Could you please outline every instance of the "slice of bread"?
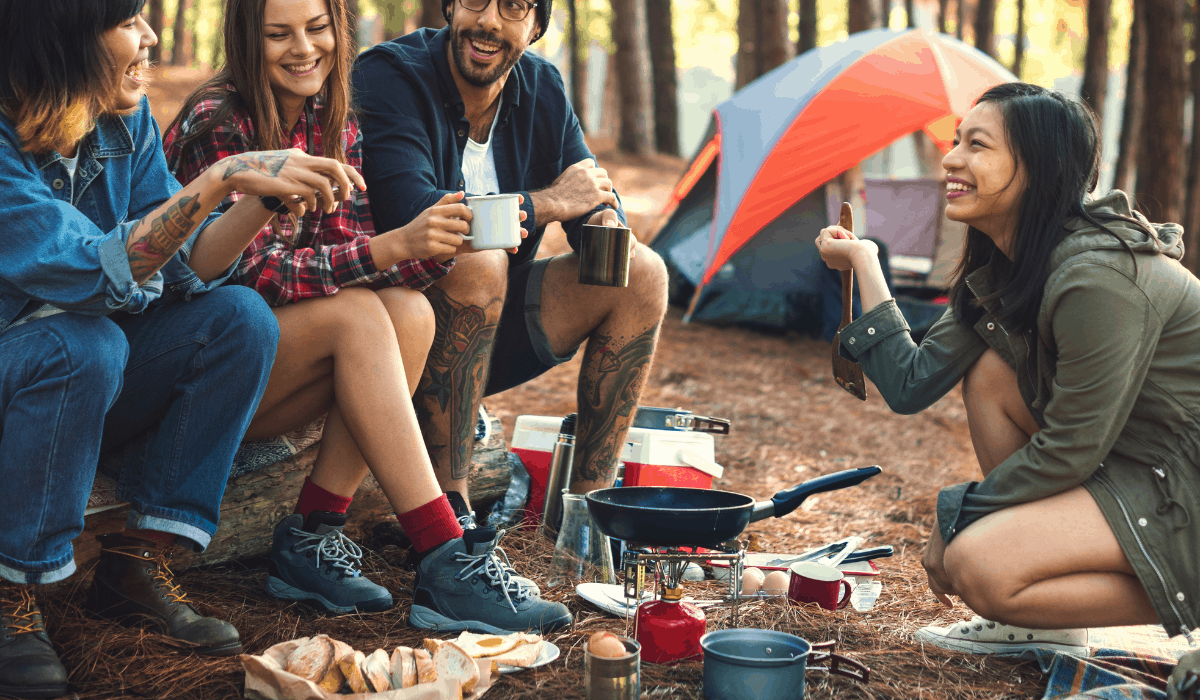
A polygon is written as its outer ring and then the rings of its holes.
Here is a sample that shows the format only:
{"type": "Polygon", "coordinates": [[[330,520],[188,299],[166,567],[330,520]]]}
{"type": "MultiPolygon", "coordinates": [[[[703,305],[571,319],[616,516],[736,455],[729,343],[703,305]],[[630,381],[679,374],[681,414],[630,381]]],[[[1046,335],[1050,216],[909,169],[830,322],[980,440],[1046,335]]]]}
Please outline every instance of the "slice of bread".
{"type": "Polygon", "coordinates": [[[334,645],[328,636],[321,634],[309,639],[301,644],[289,655],[286,668],[287,672],[318,684],[325,678],[331,666],[336,666],[334,655],[334,645]]]}
{"type": "Polygon", "coordinates": [[[322,688],[333,693],[338,692],[345,683],[345,676],[341,669],[340,660],[347,655],[353,655],[355,650],[349,645],[339,640],[330,638],[334,648],[333,661],[325,675],[318,684],[322,688]]]}
{"type": "Polygon", "coordinates": [[[436,653],[437,649],[442,645],[449,642],[447,640],[443,640],[431,638],[427,638],[423,640],[423,648],[432,655],[436,653]]]}
{"type": "Polygon", "coordinates": [[[364,675],[362,666],[365,661],[365,655],[359,651],[354,651],[353,653],[345,656],[339,660],[339,665],[353,694],[372,692],[364,675]]]}
{"type": "Polygon", "coordinates": [[[433,665],[437,678],[443,680],[455,680],[459,682],[463,693],[468,694],[473,690],[479,680],[479,670],[473,658],[453,642],[446,642],[439,646],[433,657],[433,665]]]}
{"type": "Polygon", "coordinates": [[[373,691],[379,693],[390,691],[393,687],[390,675],[390,662],[389,655],[383,649],[376,649],[371,655],[366,656],[362,666],[365,676],[373,691]]]}
{"type": "Polygon", "coordinates": [[[393,689],[402,689],[412,687],[418,683],[417,667],[413,649],[403,646],[398,646],[392,653],[390,661],[390,674],[393,689]]]}
{"type": "Polygon", "coordinates": [[[437,674],[433,663],[431,654],[426,649],[414,649],[414,655],[416,662],[418,677],[418,683],[425,683],[432,682],[437,680],[437,674]]]}
{"type": "Polygon", "coordinates": [[[500,655],[488,657],[493,663],[493,671],[499,665],[515,666],[524,668],[532,665],[539,656],[543,643],[539,636],[535,642],[519,644],[510,650],[500,655]]]}

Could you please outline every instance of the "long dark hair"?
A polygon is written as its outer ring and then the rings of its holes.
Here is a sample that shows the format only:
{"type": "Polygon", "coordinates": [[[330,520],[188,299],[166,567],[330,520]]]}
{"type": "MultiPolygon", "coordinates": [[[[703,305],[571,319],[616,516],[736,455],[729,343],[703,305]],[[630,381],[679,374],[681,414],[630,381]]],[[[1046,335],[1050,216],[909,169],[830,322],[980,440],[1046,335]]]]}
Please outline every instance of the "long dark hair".
{"type": "Polygon", "coordinates": [[[1050,268],[1051,253],[1067,234],[1064,224],[1073,218],[1082,218],[1105,230],[1105,225],[1085,210],[1085,200],[1098,181],[1100,153],[1095,117],[1085,104],[1062,93],[1031,84],[1015,82],[998,85],[981,95],[976,104],[991,103],[1000,111],[1011,153],[1025,171],[1025,189],[1019,200],[1017,226],[1012,242],[1012,260],[1005,256],[984,232],[969,226],[964,253],[949,295],[957,321],[971,326],[981,314],[980,304],[987,303],[996,313],[997,319],[1008,332],[1023,333],[1034,331],[1050,268]],[[969,274],[988,264],[992,264],[991,295],[976,300],[964,281],[969,274]]]}
{"type": "Polygon", "coordinates": [[[125,66],[117,67],[102,41],[102,34],[141,13],[144,0],[0,0],[0,110],[14,122],[23,147],[34,154],[67,149],[89,132],[96,118],[110,108],[125,66]]]}
{"type": "MultiPolygon", "coordinates": [[[[168,128],[168,133],[183,122],[201,100],[213,98],[222,102],[210,120],[181,135],[180,146],[185,147],[224,124],[235,110],[244,110],[249,116],[254,128],[251,150],[280,150],[283,146],[285,137],[282,112],[270,85],[264,60],[264,17],[266,0],[227,0],[224,28],[225,50],[225,66],[214,76],[191,93],[168,128]]],[[[335,40],[332,67],[321,93],[324,104],[321,126],[323,153],[314,154],[346,162],[341,135],[350,111],[349,71],[354,56],[346,0],[325,0],[335,40]]]]}

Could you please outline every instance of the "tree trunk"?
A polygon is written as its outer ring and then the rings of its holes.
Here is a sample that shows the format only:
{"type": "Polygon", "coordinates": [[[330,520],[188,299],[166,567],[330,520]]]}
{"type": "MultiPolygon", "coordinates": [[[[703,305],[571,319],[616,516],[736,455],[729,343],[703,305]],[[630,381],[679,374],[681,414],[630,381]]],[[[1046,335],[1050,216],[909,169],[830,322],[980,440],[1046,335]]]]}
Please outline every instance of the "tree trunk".
{"type": "Polygon", "coordinates": [[[914,0],[905,0],[906,26],[911,29],[916,27],[916,17],[915,4],[914,0]]]}
{"type": "Polygon", "coordinates": [[[965,0],[956,0],[956,26],[955,35],[958,40],[963,40],[966,20],[965,0]]]}
{"type": "Polygon", "coordinates": [[[421,10],[419,20],[422,27],[440,28],[446,25],[445,19],[442,10],[442,0],[420,0],[421,10]]]}
{"type": "Polygon", "coordinates": [[[1145,0],[1133,0],[1133,18],[1130,29],[1129,48],[1125,86],[1125,98],[1123,108],[1118,157],[1116,165],[1113,187],[1131,194],[1135,192],[1139,144],[1145,110],[1145,72],[1147,44],[1145,11],[1146,7],[1145,0]]]}
{"type": "Polygon", "coordinates": [[[192,4],[192,0],[178,0],[177,8],[173,30],[172,65],[179,66],[190,66],[194,61],[194,37],[187,19],[188,11],[192,4]]]}
{"type": "Polygon", "coordinates": [[[569,71],[571,80],[571,101],[573,109],[582,127],[586,132],[587,98],[588,94],[587,87],[588,71],[586,47],[580,47],[578,27],[577,0],[567,0],[568,18],[567,34],[569,71]]]}
{"type": "MultiPolygon", "coordinates": [[[[1200,62],[1194,59],[1191,65],[1190,76],[1190,88],[1192,96],[1192,126],[1190,160],[1188,171],[1185,215],[1183,220],[1184,230],[1184,257],[1182,262],[1186,268],[1200,276],[1200,62]]],[[[1192,36],[1192,48],[1194,56],[1200,56],[1200,38],[1193,29],[1192,36]]],[[[1192,16],[1194,28],[1200,19],[1200,7],[1192,16]]]]}
{"type": "Polygon", "coordinates": [[[655,39],[649,42],[652,71],[654,99],[655,147],[658,152],[676,156],[680,155],[679,138],[679,118],[678,114],[676,58],[672,20],[671,0],[656,0],[647,3],[646,7],[649,36],[655,39]]]}
{"type": "Polygon", "coordinates": [[[1152,221],[1180,221],[1183,213],[1183,187],[1184,171],[1183,152],[1184,104],[1188,89],[1184,59],[1184,0],[1146,0],[1146,36],[1155,38],[1147,44],[1145,75],[1145,95],[1154,95],[1154,109],[1146,111],[1138,162],[1138,178],[1137,187],[1139,208],[1152,221]]]}
{"type": "Polygon", "coordinates": [[[875,0],[848,0],[848,32],[852,34],[878,27],[880,19],[875,0]]]}
{"type": "Polygon", "coordinates": [[[994,25],[996,10],[996,0],[978,0],[976,8],[974,36],[976,48],[995,59],[994,25]]]}
{"type": "Polygon", "coordinates": [[[949,0],[938,0],[937,29],[939,33],[947,33],[947,16],[949,0]]]}
{"type": "MultiPolygon", "coordinates": [[[[762,75],[787,62],[793,55],[788,33],[789,0],[759,0],[758,27],[759,57],[757,69],[758,75],[762,75]]],[[[668,3],[664,0],[662,4],[668,3]]]]}
{"type": "Polygon", "coordinates": [[[346,19],[348,23],[351,43],[354,48],[354,54],[357,55],[359,49],[358,34],[359,0],[347,0],[346,5],[347,11],[347,15],[346,19]]]}
{"type": "Polygon", "coordinates": [[[1025,8],[1026,0],[1017,0],[1016,9],[1016,25],[1014,49],[1014,55],[1012,69],[1013,74],[1020,78],[1022,68],[1026,37],[1025,12],[1025,8]]]}
{"type": "Polygon", "coordinates": [[[149,0],[146,5],[147,13],[147,21],[151,29],[160,41],[150,48],[150,60],[155,63],[162,61],[162,46],[161,39],[164,27],[164,7],[163,0],[149,0]]]}
{"type": "Polygon", "coordinates": [[[1108,74],[1108,47],[1111,22],[1111,0],[1089,0],[1087,12],[1087,40],[1083,80],[1081,88],[1082,98],[1095,112],[1098,125],[1102,126],[1108,74]]]}
{"type": "Polygon", "coordinates": [[[817,9],[816,0],[799,0],[799,34],[796,47],[796,54],[799,55],[817,47],[817,9]]]}
{"type": "Polygon", "coordinates": [[[759,0],[739,0],[737,21],[738,43],[738,50],[735,66],[735,93],[758,76],[757,69],[758,40],[757,23],[759,15],[759,0]]]}
{"type": "Polygon", "coordinates": [[[640,155],[648,155],[654,151],[653,103],[651,71],[649,55],[645,0],[612,0],[612,35],[617,46],[616,56],[620,101],[620,134],[618,138],[618,149],[624,152],[640,155]]]}

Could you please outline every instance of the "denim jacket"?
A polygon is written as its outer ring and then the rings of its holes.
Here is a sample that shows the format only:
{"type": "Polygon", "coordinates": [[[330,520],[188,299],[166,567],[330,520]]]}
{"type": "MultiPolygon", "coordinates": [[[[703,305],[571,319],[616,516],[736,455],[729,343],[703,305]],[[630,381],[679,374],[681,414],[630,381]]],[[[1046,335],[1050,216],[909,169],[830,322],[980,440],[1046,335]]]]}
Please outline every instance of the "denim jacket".
{"type": "Polygon", "coordinates": [[[233,269],[204,284],[186,264],[196,235],[217,217],[211,214],[167,265],[140,286],[134,282],[126,253],[126,239],[136,224],[182,188],[166,167],[159,131],[145,96],[136,112],[126,116],[102,115],[80,144],[74,188],[59,153],[34,154],[23,150],[13,122],[0,113],[0,210],[4,223],[0,227],[0,333],[46,304],[68,311],[90,315],[105,315],[115,312],[139,313],[152,304],[164,304],[218,287],[233,269]]]}
{"type": "MultiPolygon", "coordinates": [[[[378,45],[363,53],[354,66],[352,78],[363,136],[363,174],[368,186],[372,213],[378,232],[404,226],[446,194],[465,188],[461,163],[470,127],[466,119],[464,102],[453,79],[446,51],[449,29],[434,30],[426,28],[378,45]]],[[[521,225],[531,233],[509,261],[510,268],[534,258],[546,223],[537,222],[529,192],[546,188],[570,165],[593,156],[587,146],[556,67],[541,57],[527,51],[512,68],[505,83],[492,141],[499,186],[504,193],[523,193],[527,219],[521,225]]],[[[562,224],[570,247],[576,250],[583,224],[604,205],[562,224]]],[[[625,213],[617,206],[618,219],[625,223],[625,213]]]]}

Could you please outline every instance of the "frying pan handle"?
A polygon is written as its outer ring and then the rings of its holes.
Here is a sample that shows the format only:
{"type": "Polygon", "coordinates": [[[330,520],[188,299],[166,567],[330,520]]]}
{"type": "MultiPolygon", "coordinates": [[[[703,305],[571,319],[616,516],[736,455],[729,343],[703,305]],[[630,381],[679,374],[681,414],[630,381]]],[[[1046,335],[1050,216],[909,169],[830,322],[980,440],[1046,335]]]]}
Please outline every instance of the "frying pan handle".
{"type": "Polygon", "coordinates": [[[768,501],[756,503],[751,514],[751,523],[771,516],[781,517],[791,513],[810,495],[822,492],[837,490],[856,485],[881,473],[880,466],[871,466],[842,471],[812,479],[776,494],[768,501]]]}

